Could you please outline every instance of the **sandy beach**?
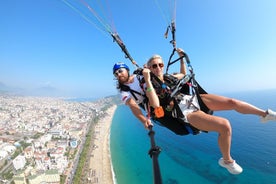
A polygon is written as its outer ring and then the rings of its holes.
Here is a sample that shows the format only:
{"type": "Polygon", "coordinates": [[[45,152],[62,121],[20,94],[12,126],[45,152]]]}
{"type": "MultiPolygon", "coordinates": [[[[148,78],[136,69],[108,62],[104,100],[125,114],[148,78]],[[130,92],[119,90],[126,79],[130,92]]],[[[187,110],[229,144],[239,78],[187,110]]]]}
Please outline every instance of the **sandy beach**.
{"type": "Polygon", "coordinates": [[[89,171],[90,171],[88,180],[90,180],[90,183],[111,184],[116,183],[114,182],[113,175],[110,150],[110,130],[113,116],[117,107],[116,105],[115,105],[111,107],[106,111],[107,115],[101,119],[99,121],[95,127],[94,132],[94,141],[89,163],[89,171]]]}

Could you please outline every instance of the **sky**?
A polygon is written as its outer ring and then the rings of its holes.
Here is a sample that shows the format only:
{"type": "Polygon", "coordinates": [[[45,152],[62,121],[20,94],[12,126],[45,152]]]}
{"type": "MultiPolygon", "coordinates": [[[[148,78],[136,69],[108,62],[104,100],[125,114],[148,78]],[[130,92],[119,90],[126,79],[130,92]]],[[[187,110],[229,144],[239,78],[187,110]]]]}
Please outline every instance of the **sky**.
{"type": "MultiPolygon", "coordinates": [[[[132,72],[135,68],[126,57],[107,31],[100,28],[103,24],[111,25],[111,30],[117,32],[134,60],[141,66],[154,54],[161,54],[166,64],[172,51],[171,36],[165,39],[164,34],[173,14],[173,1],[165,0],[145,0],[133,1],[123,0],[109,1],[105,0],[91,1],[99,4],[91,4],[91,12],[82,2],[90,3],[90,0],[67,0],[72,6],[62,0],[0,0],[0,86],[29,92],[31,94],[43,93],[46,89],[61,96],[89,98],[87,97],[97,98],[117,94],[116,85],[112,71],[113,64],[121,60],[130,66],[132,72]],[[97,22],[95,15],[102,17],[107,16],[104,22],[97,22]]],[[[197,80],[207,92],[221,94],[219,93],[253,90],[276,89],[276,0],[211,0],[207,1],[191,0],[177,0],[176,5],[175,18],[177,47],[183,48],[189,56],[197,80]]],[[[176,72],[180,70],[177,62],[174,66],[170,67],[169,72],[176,72]]]]}

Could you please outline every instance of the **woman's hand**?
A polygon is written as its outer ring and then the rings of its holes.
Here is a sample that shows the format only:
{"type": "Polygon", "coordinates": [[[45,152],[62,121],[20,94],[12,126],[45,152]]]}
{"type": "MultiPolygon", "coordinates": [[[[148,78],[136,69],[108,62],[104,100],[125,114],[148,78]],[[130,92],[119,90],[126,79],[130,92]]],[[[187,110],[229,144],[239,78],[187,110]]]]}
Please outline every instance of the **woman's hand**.
{"type": "Polygon", "coordinates": [[[145,81],[150,81],[150,72],[151,72],[148,68],[144,68],[142,74],[143,72],[143,74],[145,81]]]}
{"type": "Polygon", "coordinates": [[[183,57],[185,54],[184,50],[180,48],[177,48],[176,50],[179,56],[179,57],[183,57]]]}

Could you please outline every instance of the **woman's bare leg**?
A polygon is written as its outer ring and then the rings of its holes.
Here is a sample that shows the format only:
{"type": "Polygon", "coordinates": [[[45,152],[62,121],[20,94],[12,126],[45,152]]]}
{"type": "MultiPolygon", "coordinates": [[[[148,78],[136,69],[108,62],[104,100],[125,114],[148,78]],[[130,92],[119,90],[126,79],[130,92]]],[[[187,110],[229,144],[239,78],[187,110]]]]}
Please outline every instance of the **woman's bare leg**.
{"type": "Polygon", "coordinates": [[[230,123],[227,119],[212,115],[207,114],[201,111],[199,111],[188,114],[187,118],[190,124],[197,128],[201,130],[210,131],[214,131],[219,133],[218,138],[218,144],[224,160],[230,162],[234,161],[233,160],[230,153],[231,145],[231,141],[232,131],[230,123]]]}
{"type": "Polygon", "coordinates": [[[212,94],[201,94],[201,98],[208,108],[214,111],[225,110],[234,110],[240,113],[245,114],[252,114],[256,115],[263,116],[263,117],[267,115],[266,111],[265,111],[250,104],[236,99],[226,97],[212,94]]]}

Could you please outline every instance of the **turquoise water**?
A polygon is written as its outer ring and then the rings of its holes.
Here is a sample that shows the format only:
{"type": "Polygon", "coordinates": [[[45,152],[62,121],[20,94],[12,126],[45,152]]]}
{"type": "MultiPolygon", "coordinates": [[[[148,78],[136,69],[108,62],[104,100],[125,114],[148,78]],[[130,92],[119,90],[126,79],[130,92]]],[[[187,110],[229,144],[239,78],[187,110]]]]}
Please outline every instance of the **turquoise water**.
{"type": "MultiPolygon", "coordinates": [[[[233,130],[232,147],[232,155],[243,168],[244,172],[239,175],[230,175],[226,169],[220,167],[217,162],[221,156],[217,144],[217,133],[202,133],[198,135],[178,136],[161,126],[154,126],[156,144],[163,149],[158,157],[163,183],[168,184],[195,183],[246,183],[251,184],[276,183],[276,122],[270,122],[266,124],[260,124],[259,117],[252,115],[242,115],[234,111],[223,111],[214,113],[216,115],[228,118],[231,121],[233,130]]],[[[131,113],[127,106],[121,104],[115,112],[111,129],[111,152],[115,176],[118,184],[148,184],[153,183],[153,176],[152,161],[148,153],[150,146],[150,139],[147,132],[142,125],[131,113]]],[[[271,108],[276,110],[276,91],[266,91],[268,92],[245,93],[226,95],[249,102],[263,109],[271,108]]]]}

